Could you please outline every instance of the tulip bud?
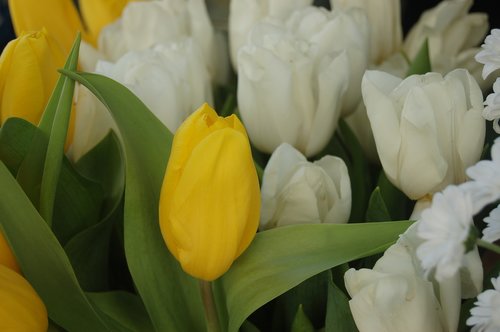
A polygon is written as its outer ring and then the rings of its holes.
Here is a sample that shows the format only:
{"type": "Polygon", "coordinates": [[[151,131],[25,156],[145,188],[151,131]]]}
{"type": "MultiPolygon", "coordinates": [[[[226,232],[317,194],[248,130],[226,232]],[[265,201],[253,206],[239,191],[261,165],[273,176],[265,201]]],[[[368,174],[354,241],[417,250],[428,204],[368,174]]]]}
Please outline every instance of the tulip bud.
{"type": "Polygon", "coordinates": [[[44,304],[31,286],[22,276],[15,272],[4,266],[0,265],[0,299],[3,299],[0,303],[0,331],[33,332],[43,332],[47,331],[48,325],[48,318],[46,309],[44,304]]]}
{"type": "Polygon", "coordinates": [[[77,32],[85,32],[77,11],[72,0],[46,0],[42,1],[36,0],[8,0],[9,8],[15,31],[18,36],[27,31],[37,31],[46,28],[50,35],[57,41],[64,52],[69,52],[76,36],[77,32]]]}
{"type": "Polygon", "coordinates": [[[38,32],[26,33],[9,43],[4,50],[0,58],[0,125],[9,117],[19,117],[37,125],[59,77],[57,69],[62,67],[64,63],[64,55],[57,43],[48,35],[47,31],[44,29],[38,32]]]}
{"type": "Polygon", "coordinates": [[[161,231],[168,248],[187,273],[197,278],[209,281],[216,279],[228,270],[232,263],[248,246],[252,240],[258,227],[260,208],[259,185],[246,132],[238,118],[233,115],[226,118],[218,117],[214,110],[205,103],[181,125],[175,135],[161,191],[159,213],[161,231]]]}
{"type": "Polygon", "coordinates": [[[264,172],[262,187],[262,204],[260,228],[267,229],[294,224],[319,223],[344,223],[348,221],[351,209],[351,187],[347,168],[343,160],[337,157],[327,156],[313,163],[307,161],[301,153],[285,142],[276,149],[269,160],[264,172]]]}
{"type": "Polygon", "coordinates": [[[378,260],[373,269],[348,270],[344,277],[346,288],[351,298],[349,305],[359,332],[381,332],[385,331],[402,332],[418,332],[422,331],[437,332],[445,332],[444,323],[441,319],[442,309],[434,293],[432,283],[426,280],[420,272],[420,265],[409,248],[402,244],[398,243],[387,249],[382,258],[378,260]]]}
{"type": "Polygon", "coordinates": [[[393,54],[399,51],[402,44],[402,34],[400,0],[330,0],[333,9],[347,9],[353,7],[362,9],[368,17],[370,28],[371,44],[371,60],[372,64],[379,64],[388,58],[393,54]]]}
{"type": "Polygon", "coordinates": [[[380,71],[367,71],[363,79],[362,86],[363,96],[379,156],[384,170],[389,180],[409,197],[414,200],[441,190],[450,184],[459,184],[466,180],[465,170],[479,159],[483,147],[485,131],[485,122],[481,115],[483,108],[483,99],[481,91],[476,81],[466,70],[458,69],[451,72],[444,77],[437,73],[410,76],[404,80],[380,71]]]}
{"type": "Polygon", "coordinates": [[[6,266],[7,267],[19,273],[20,271],[17,261],[12,252],[12,251],[3,234],[1,230],[0,233],[0,265],[6,266]]]}
{"type": "Polygon", "coordinates": [[[417,236],[418,220],[403,233],[396,243],[387,249],[383,256],[376,263],[373,269],[348,270],[344,276],[345,286],[351,298],[349,305],[359,332],[405,331],[434,331],[438,332],[457,331],[462,299],[476,296],[480,292],[483,278],[483,270],[477,250],[468,253],[465,264],[461,270],[451,277],[441,282],[426,279],[419,260],[416,254],[416,250],[423,240],[417,236]]]}

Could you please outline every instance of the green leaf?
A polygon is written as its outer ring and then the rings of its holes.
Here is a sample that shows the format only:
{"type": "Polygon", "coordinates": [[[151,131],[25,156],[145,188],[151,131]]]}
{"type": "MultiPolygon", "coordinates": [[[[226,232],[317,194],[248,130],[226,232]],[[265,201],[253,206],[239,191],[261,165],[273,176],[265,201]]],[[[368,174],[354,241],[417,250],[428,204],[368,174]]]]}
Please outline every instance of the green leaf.
{"type": "Polygon", "coordinates": [[[153,331],[153,326],[148,316],[144,305],[138,296],[122,291],[112,291],[114,292],[92,293],[87,293],[87,295],[96,308],[102,313],[104,317],[109,318],[109,322],[117,325],[117,330],[122,331],[136,331],[138,332],[153,331]]]}
{"type": "Polygon", "coordinates": [[[260,331],[257,327],[247,320],[247,321],[244,322],[240,329],[241,332],[260,332],[260,331]]]}
{"type": "Polygon", "coordinates": [[[385,203],[380,191],[380,187],[376,187],[372,193],[370,197],[365,219],[368,221],[373,222],[388,220],[391,220],[391,217],[388,211],[385,203]]]}
{"type": "Polygon", "coordinates": [[[62,245],[65,245],[73,236],[97,223],[100,219],[100,212],[103,199],[103,191],[99,184],[81,176],[77,172],[66,158],[63,158],[55,200],[54,204],[55,208],[53,215],[52,229],[62,245]]]}
{"type": "Polygon", "coordinates": [[[3,161],[13,175],[17,174],[18,169],[29,150],[30,145],[37,129],[34,125],[24,119],[12,117],[7,119],[6,121],[0,129],[0,160],[3,161]]]}
{"type": "Polygon", "coordinates": [[[283,227],[258,233],[250,246],[223,277],[223,281],[227,296],[227,303],[229,315],[229,332],[236,331],[250,314],[263,305],[314,275],[338,265],[383,251],[396,241],[399,235],[403,233],[412,222],[388,222],[353,224],[328,224],[298,225],[283,227]]]}
{"type": "MultiPolygon", "coordinates": [[[[53,217],[54,203],[61,166],[64,154],[64,147],[71,110],[75,82],[62,75],[58,81],[39,124],[40,131],[36,132],[28,154],[21,164],[17,176],[18,181],[30,199],[38,208],[44,220],[51,226],[53,217]]],[[[78,34],[64,68],[70,70],[75,70],[77,65],[80,41],[80,35],[78,34]]]]}
{"type": "Polygon", "coordinates": [[[119,129],[126,160],[126,179],[124,223],[125,249],[128,265],[136,287],[151,317],[154,327],[160,331],[199,331],[204,329],[205,322],[201,299],[197,282],[182,271],[179,264],[168,251],[160,233],[158,217],[158,209],[159,195],[172,141],[172,135],[134,94],[118,83],[106,77],[94,74],[63,71],[63,73],[83,84],[101,100],[111,113],[119,129]]]}
{"type": "Polygon", "coordinates": [[[304,313],[302,305],[299,305],[291,330],[293,332],[314,332],[314,328],[312,324],[305,313],[304,313]]]}
{"type": "Polygon", "coordinates": [[[408,76],[416,74],[421,75],[432,71],[429,53],[429,48],[428,39],[425,39],[422,45],[417,54],[411,63],[409,68],[406,74],[408,76]]]}
{"type": "Polygon", "coordinates": [[[310,321],[317,328],[323,327],[325,319],[327,299],[327,289],[328,281],[331,277],[330,271],[325,271],[306,280],[277,298],[275,307],[274,320],[280,322],[282,326],[276,328],[288,331],[292,328],[292,324],[297,314],[297,309],[300,305],[310,321]]]}
{"type": "Polygon", "coordinates": [[[327,311],[325,323],[325,332],[352,332],[358,331],[348,304],[349,299],[339,287],[335,284],[331,278],[330,279],[328,285],[328,298],[327,311]]]}
{"type": "Polygon", "coordinates": [[[2,162],[0,162],[0,195],[0,226],[19,263],[24,274],[46,305],[50,318],[59,325],[70,331],[107,331],[108,329],[92,306],[79,286],[68,259],[59,243],[46,223],[45,223],[19,185],[2,162]]]}
{"type": "Polygon", "coordinates": [[[390,220],[403,220],[409,218],[414,206],[414,202],[411,200],[402,192],[391,183],[387,178],[384,172],[385,171],[381,171],[378,180],[377,185],[380,189],[380,194],[386,206],[387,210],[391,217],[390,220]]]}
{"type": "Polygon", "coordinates": [[[92,225],[76,235],[64,246],[83,289],[90,291],[97,291],[107,289],[109,278],[109,269],[111,233],[122,212],[118,211],[123,195],[125,174],[123,157],[120,151],[118,137],[111,131],[100,143],[80,159],[76,166],[80,172],[99,184],[105,194],[103,204],[97,205],[103,216],[99,218],[100,222],[92,225]]]}

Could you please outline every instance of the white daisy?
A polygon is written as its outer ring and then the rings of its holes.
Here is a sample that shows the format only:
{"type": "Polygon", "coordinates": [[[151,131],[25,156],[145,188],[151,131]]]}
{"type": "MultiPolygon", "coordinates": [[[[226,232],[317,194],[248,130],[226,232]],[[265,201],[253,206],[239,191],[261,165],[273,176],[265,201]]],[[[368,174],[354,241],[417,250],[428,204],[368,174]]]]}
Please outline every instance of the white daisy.
{"type": "Polygon", "coordinates": [[[484,240],[492,243],[500,239],[500,206],[499,204],[496,208],[491,211],[489,216],[484,219],[484,221],[487,225],[487,226],[483,231],[483,235],[482,239],[484,240]]]}
{"type": "Polygon", "coordinates": [[[469,181],[459,186],[464,190],[470,193],[474,206],[474,213],[478,212],[486,205],[500,199],[500,138],[497,138],[494,143],[491,149],[491,154],[492,160],[482,160],[467,169],[466,174],[474,181],[469,181]]]}
{"type": "Polygon", "coordinates": [[[486,99],[484,103],[486,107],[483,110],[482,114],[485,119],[490,121],[494,120],[493,127],[496,133],[500,133],[500,127],[499,123],[500,117],[500,78],[497,78],[493,86],[493,93],[489,94],[486,99]]]}
{"type": "Polygon", "coordinates": [[[496,332],[500,331],[500,277],[490,279],[494,288],[485,291],[478,295],[475,305],[471,310],[471,317],[467,319],[466,324],[469,326],[473,326],[471,330],[473,332],[496,332]]]}
{"type": "Polygon", "coordinates": [[[472,223],[473,209],[471,198],[469,194],[458,187],[450,185],[442,192],[434,195],[431,207],[423,211],[417,231],[418,236],[424,240],[417,249],[417,255],[420,260],[426,276],[435,270],[435,279],[440,282],[455,275],[455,274],[462,265],[465,249],[464,244],[468,237],[472,223]]]}
{"type": "Polygon", "coordinates": [[[484,64],[482,75],[483,79],[485,79],[495,70],[500,68],[500,29],[492,29],[489,35],[485,39],[484,43],[480,52],[476,54],[475,58],[477,62],[484,64]]]}

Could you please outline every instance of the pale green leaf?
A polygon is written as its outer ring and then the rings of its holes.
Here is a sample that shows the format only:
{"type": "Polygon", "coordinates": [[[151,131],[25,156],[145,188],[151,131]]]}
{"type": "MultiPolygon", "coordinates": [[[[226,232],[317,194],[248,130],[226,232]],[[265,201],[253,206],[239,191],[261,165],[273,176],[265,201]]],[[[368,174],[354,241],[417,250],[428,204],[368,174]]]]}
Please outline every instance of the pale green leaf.
{"type": "Polygon", "coordinates": [[[258,233],[250,246],[223,277],[223,281],[227,296],[227,303],[229,315],[229,332],[236,331],[250,314],[263,305],[314,275],[341,264],[357,259],[378,253],[383,251],[396,241],[399,235],[404,232],[411,222],[405,221],[389,222],[354,224],[321,224],[288,226],[258,233]]]}

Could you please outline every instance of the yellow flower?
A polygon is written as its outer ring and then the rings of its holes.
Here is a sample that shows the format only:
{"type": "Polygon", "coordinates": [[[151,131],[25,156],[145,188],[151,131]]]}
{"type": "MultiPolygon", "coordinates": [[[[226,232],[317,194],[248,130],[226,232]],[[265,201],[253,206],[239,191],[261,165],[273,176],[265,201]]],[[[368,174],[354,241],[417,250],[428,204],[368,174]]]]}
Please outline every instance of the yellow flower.
{"type": "Polygon", "coordinates": [[[130,0],[80,0],[79,3],[84,20],[82,21],[72,0],[9,0],[9,8],[15,31],[18,36],[24,31],[36,31],[45,27],[54,38],[58,41],[65,52],[69,52],[76,36],[77,32],[81,32],[84,40],[96,46],[99,33],[101,28],[117,19],[120,16],[123,9],[130,0]]]}
{"type": "Polygon", "coordinates": [[[218,117],[213,109],[205,103],[185,121],[176,132],[161,192],[159,212],[161,233],[170,251],[180,263],[185,272],[200,279],[208,281],[214,280],[226,272],[234,261],[248,246],[254,237],[258,226],[260,210],[260,197],[258,179],[252,158],[249,142],[245,129],[237,117],[233,115],[226,118],[218,117]]]}
{"type": "Polygon", "coordinates": [[[13,254],[10,247],[5,238],[1,230],[0,232],[0,265],[6,266],[7,267],[19,273],[20,271],[19,267],[17,263],[16,259],[13,254]]]}
{"type": "Polygon", "coordinates": [[[0,331],[32,332],[47,331],[48,325],[48,318],[46,309],[44,304],[31,286],[22,276],[15,272],[4,266],[0,265],[0,331]]]}
{"type": "Polygon", "coordinates": [[[37,125],[59,76],[57,69],[64,65],[65,58],[63,52],[54,40],[48,34],[44,29],[37,32],[25,33],[8,44],[0,57],[0,125],[8,118],[13,116],[22,118],[37,125]]]}
{"type": "Polygon", "coordinates": [[[69,52],[78,31],[84,33],[84,28],[74,4],[72,0],[9,0],[9,9],[16,34],[18,36],[27,31],[37,31],[46,28],[49,33],[58,41],[65,52],[69,52]]]}

